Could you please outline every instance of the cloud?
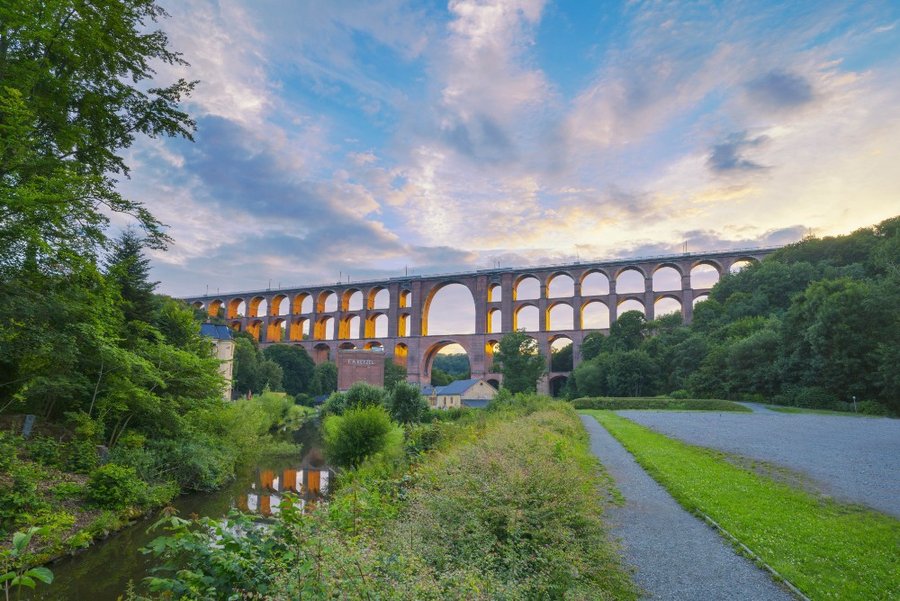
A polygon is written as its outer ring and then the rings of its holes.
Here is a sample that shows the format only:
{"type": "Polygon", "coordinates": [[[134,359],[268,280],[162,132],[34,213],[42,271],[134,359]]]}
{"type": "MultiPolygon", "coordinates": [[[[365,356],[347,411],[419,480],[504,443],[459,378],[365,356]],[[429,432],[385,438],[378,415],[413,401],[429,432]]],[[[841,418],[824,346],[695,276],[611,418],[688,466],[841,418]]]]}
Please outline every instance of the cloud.
{"type": "Polygon", "coordinates": [[[714,173],[721,174],[726,174],[738,172],[750,172],[764,170],[768,168],[742,156],[746,150],[758,148],[768,142],[769,138],[763,135],[748,139],[747,132],[737,132],[729,135],[724,142],[714,145],[707,160],[707,164],[714,173]]]}
{"type": "Polygon", "coordinates": [[[778,70],[773,70],[753,80],[746,85],[747,91],[752,100],[766,107],[775,109],[794,108],[813,102],[815,96],[813,88],[809,81],[799,74],[778,70]]]}

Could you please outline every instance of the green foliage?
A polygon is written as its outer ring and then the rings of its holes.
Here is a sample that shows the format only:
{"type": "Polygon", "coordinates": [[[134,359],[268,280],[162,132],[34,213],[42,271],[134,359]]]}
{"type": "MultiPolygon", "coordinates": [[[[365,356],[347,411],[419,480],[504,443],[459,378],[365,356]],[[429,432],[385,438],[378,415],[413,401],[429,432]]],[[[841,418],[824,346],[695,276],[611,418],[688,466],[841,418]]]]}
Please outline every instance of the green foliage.
{"type": "Polygon", "coordinates": [[[364,382],[356,382],[344,393],[346,405],[348,409],[372,406],[384,405],[387,398],[386,392],[383,388],[371,385],[364,382]]]}
{"type": "Polygon", "coordinates": [[[318,396],[319,395],[329,394],[337,390],[337,367],[335,363],[330,361],[325,361],[315,366],[313,373],[312,382],[310,389],[311,394],[318,396]]]}
{"type": "Polygon", "coordinates": [[[449,384],[454,381],[453,377],[451,375],[439,368],[432,367],[430,383],[433,386],[445,386],[449,384]]]}
{"type": "MultiPolygon", "coordinates": [[[[238,395],[260,394],[267,390],[281,390],[284,373],[280,364],[266,357],[252,338],[247,335],[237,335],[235,339],[235,345],[233,371],[234,376],[233,388],[238,395]]],[[[279,357],[281,353],[276,353],[279,357]]]]}
{"type": "Polygon", "coordinates": [[[503,374],[503,387],[514,393],[521,392],[535,392],[537,380],[545,373],[545,359],[538,351],[537,342],[523,331],[519,331],[504,335],[499,342],[498,349],[494,356],[494,368],[503,374]]]}
{"type": "Polygon", "coordinates": [[[896,543],[900,535],[900,520],[859,506],[851,506],[818,497],[738,466],[716,452],[669,438],[612,413],[591,412],[634,456],[639,463],[689,511],[705,513],[811,598],[859,600],[892,598],[897,584],[896,543]],[[857,569],[862,562],[865,570],[857,569]]]}
{"type": "Polygon", "coordinates": [[[392,391],[397,384],[405,382],[407,375],[407,369],[394,363],[394,361],[389,359],[385,361],[384,388],[389,391],[392,391]]]}
{"type": "Polygon", "coordinates": [[[395,385],[387,398],[387,407],[392,420],[402,424],[420,422],[429,410],[428,402],[422,395],[420,389],[415,385],[404,381],[395,385]]]}
{"type": "Polygon", "coordinates": [[[448,383],[456,380],[467,379],[470,377],[470,368],[468,355],[464,353],[439,353],[435,355],[432,365],[432,373],[436,369],[445,374],[449,379],[448,383]]]}
{"type": "Polygon", "coordinates": [[[11,548],[0,550],[0,581],[7,600],[10,596],[10,592],[14,589],[18,590],[16,595],[20,596],[22,587],[34,589],[39,581],[45,584],[52,584],[54,577],[52,571],[45,567],[38,567],[28,568],[25,560],[28,548],[34,536],[46,534],[47,528],[30,527],[27,531],[16,532],[13,536],[11,548]]]}
{"type": "Polygon", "coordinates": [[[31,459],[45,466],[52,467],[60,467],[62,460],[61,449],[62,445],[54,438],[43,436],[34,436],[25,445],[31,459]]]}
{"type": "Polygon", "coordinates": [[[570,343],[561,348],[551,350],[551,371],[558,372],[567,372],[573,370],[573,345],[570,343]]]}
{"type": "Polygon", "coordinates": [[[386,410],[379,404],[349,408],[341,415],[333,415],[326,417],[323,423],[323,439],[327,455],[336,465],[355,467],[368,457],[387,449],[390,435],[395,428],[386,410]]]}
{"type": "Polygon", "coordinates": [[[293,396],[308,392],[312,383],[314,367],[314,362],[305,349],[297,345],[275,344],[267,347],[263,352],[265,359],[273,362],[279,366],[283,372],[282,383],[284,391],[293,396]]]}
{"type": "Polygon", "coordinates": [[[753,410],[732,401],[713,399],[692,399],[673,396],[669,398],[640,398],[636,397],[618,398],[579,398],[571,402],[576,409],[610,410],[641,409],[654,410],[671,410],[682,411],[686,410],[750,412],[753,410]]]}
{"type": "Polygon", "coordinates": [[[145,483],[139,479],[134,468],[110,463],[98,468],[91,473],[86,488],[86,496],[88,500],[98,507],[109,509],[123,509],[136,504],[141,499],[145,483]]]}

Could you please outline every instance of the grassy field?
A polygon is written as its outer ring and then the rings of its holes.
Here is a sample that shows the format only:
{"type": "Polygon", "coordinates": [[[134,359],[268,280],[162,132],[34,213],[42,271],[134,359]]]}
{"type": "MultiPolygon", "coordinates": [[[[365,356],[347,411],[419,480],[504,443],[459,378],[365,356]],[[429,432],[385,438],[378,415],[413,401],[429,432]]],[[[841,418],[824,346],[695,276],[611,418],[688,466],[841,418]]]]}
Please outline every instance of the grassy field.
{"type": "Polygon", "coordinates": [[[576,409],[615,410],[635,409],[642,410],[694,410],[717,411],[752,412],[749,408],[731,401],[714,399],[676,399],[652,397],[648,398],[636,397],[621,398],[605,397],[583,397],[573,401],[573,405],[576,409]]]}
{"type": "Polygon", "coordinates": [[[828,415],[850,417],[872,418],[881,417],[878,416],[855,412],[838,411],[823,409],[817,409],[778,405],[765,405],[765,407],[775,412],[791,414],[811,414],[828,415]]]}
{"type": "Polygon", "coordinates": [[[823,499],[739,467],[724,459],[723,454],[672,439],[610,412],[602,411],[584,411],[594,417],[635,456],[636,460],[688,510],[708,515],[812,599],[867,600],[900,598],[900,521],[872,510],[823,499]]]}

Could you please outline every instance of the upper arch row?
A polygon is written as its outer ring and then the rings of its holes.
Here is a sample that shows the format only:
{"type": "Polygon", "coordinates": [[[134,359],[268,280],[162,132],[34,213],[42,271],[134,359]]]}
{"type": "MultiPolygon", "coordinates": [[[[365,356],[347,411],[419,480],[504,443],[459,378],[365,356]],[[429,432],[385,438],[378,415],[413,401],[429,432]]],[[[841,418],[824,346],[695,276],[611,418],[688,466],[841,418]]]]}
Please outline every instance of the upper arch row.
{"type": "MultiPolygon", "coordinates": [[[[678,290],[683,289],[685,276],[690,277],[690,288],[697,289],[712,287],[724,271],[723,264],[712,259],[699,259],[690,263],[666,262],[655,264],[650,268],[637,264],[613,268],[595,267],[580,272],[566,269],[543,272],[520,273],[513,279],[509,294],[513,300],[529,300],[541,298],[562,298],[576,296],[576,279],[580,296],[608,295],[611,289],[610,282],[615,281],[614,291],[620,294],[678,290]]],[[[208,304],[199,299],[191,304],[196,308],[206,310],[211,317],[220,316],[225,318],[294,315],[342,311],[387,310],[394,304],[400,309],[411,307],[412,291],[401,287],[393,304],[388,286],[378,285],[367,289],[354,287],[318,290],[314,292],[262,294],[212,299],[208,304]]],[[[503,283],[493,282],[488,285],[486,301],[490,303],[502,301],[503,283]]],[[[734,272],[758,260],[753,257],[739,257],[729,264],[729,270],[734,272]]],[[[431,294],[454,281],[431,285],[431,294]]]]}

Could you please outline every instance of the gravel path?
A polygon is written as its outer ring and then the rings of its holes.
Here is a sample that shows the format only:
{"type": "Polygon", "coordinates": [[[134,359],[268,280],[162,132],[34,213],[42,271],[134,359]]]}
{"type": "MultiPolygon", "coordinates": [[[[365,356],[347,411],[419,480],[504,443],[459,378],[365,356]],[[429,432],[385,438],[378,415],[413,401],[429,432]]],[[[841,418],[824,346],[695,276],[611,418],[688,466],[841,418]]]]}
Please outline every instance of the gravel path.
{"type": "Polygon", "coordinates": [[[786,467],[807,476],[821,492],[843,500],[863,504],[884,512],[900,517],[900,420],[884,418],[867,418],[809,414],[788,414],[768,410],[751,413],[671,412],[626,410],[617,413],[666,435],[676,437],[689,443],[717,449],[786,467]]]}
{"type": "Polygon", "coordinates": [[[626,563],[635,568],[635,580],[652,598],[679,601],[695,600],[788,601],[794,598],[773,582],[769,576],[747,559],[739,555],[711,528],[687,512],[639,466],[632,456],[591,416],[580,416],[590,435],[592,452],[597,455],[615,482],[626,501],[624,507],[612,507],[606,513],[613,535],[620,538],[626,563]]]}

